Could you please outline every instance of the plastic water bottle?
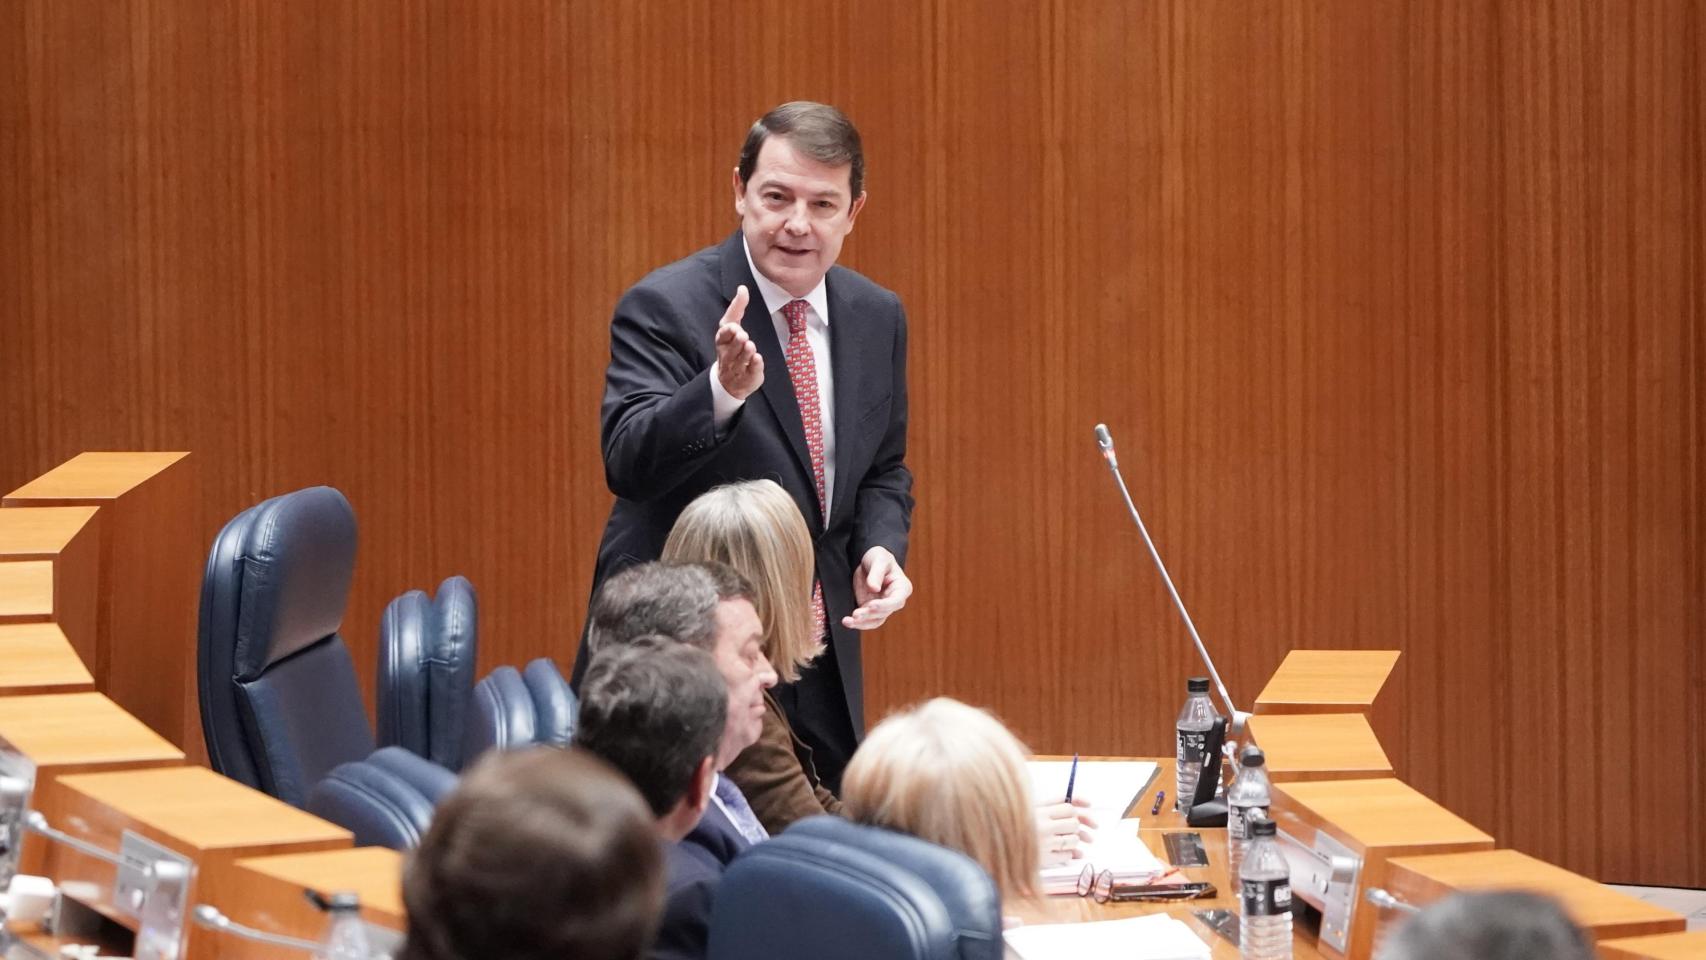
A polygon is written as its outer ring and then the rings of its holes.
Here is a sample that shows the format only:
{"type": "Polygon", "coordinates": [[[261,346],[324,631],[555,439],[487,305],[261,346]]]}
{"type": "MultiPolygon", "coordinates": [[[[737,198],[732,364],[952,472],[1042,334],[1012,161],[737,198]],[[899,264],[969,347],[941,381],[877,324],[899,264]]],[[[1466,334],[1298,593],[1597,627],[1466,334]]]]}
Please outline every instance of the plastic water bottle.
{"type": "Polygon", "coordinates": [[[314,956],[316,960],[367,960],[371,955],[371,947],[365,925],[360,916],[358,897],[352,893],[344,892],[332,894],[327,905],[329,919],[325,934],[314,956]]]}
{"type": "Polygon", "coordinates": [[[1179,715],[1177,725],[1175,810],[1187,815],[1192,805],[1205,752],[1209,732],[1218,716],[1208,696],[1209,680],[1205,677],[1193,677],[1188,680],[1188,697],[1179,715]]]}
{"type": "Polygon", "coordinates": [[[1247,826],[1250,838],[1238,875],[1240,883],[1240,957],[1244,960],[1292,960],[1291,894],[1288,863],[1278,845],[1275,822],[1266,817],[1252,815],[1247,826]]]}
{"type": "Polygon", "coordinates": [[[1265,769],[1265,757],[1261,749],[1251,746],[1245,749],[1240,759],[1240,768],[1235,779],[1227,793],[1228,864],[1231,875],[1237,874],[1249,843],[1248,823],[1256,817],[1268,817],[1271,800],[1270,784],[1265,769]]]}

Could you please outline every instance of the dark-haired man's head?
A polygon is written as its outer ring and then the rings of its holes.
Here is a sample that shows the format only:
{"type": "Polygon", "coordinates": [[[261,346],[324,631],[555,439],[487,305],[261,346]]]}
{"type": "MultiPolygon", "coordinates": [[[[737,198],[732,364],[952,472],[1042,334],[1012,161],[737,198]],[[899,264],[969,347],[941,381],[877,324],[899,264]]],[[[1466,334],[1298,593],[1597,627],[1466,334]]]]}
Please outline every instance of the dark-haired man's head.
{"type": "Polygon", "coordinates": [[[1432,960],[1449,957],[1455,960],[1590,960],[1595,955],[1589,940],[1553,899],[1531,893],[1509,891],[1458,893],[1430,905],[1402,925],[1386,941],[1381,952],[1382,960],[1432,960]]]}
{"type": "Polygon", "coordinates": [[[855,126],[836,108],[820,103],[797,101],[779,105],[754,123],[743,146],[733,179],[735,204],[751,261],[760,273],[795,297],[804,297],[819,284],[838,258],[839,252],[865,202],[863,145],[855,126]]]}
{"type": "Polygon", "coordinates": [[[663,860],[654,820],[641,797],[623,776],[601,760],[582,750],[536,747],[521,751],[489,753],[462,777],[457,787],[439,806],[423,842],[410,859],[403,884],[408,934],[398,960],[461,960],[472,956],[495,960],[540,960],[567,957],[625,960],[641,956],[656,932],[664,890],[663,860]]]}
{"type": "Polygon", "coordinates": [[[645,636],[603,648],[596,654],[583,679],[574,743],[607,761],[631,780],[657,819],[659,831],[670,840],[679,840],[696,825],[711,794],[725,724],[728,690],[711,656],[703,650],[659,636],[645,636]]]}
{"type": "Polygon", "coordinates": [[[595,660],[601,653],[644,637],[663,637],[709,652],[727,687],[727,718],[715,768],[721,770],[758,738],[765,708],[763,691],[776,683],[778,677],[764,654],[762,625],[753,606],[753,588],[733,569],[718,563],[667,563],[651,562],[625,570],[606,581],[593,599],[588,648],[595,660]]]}

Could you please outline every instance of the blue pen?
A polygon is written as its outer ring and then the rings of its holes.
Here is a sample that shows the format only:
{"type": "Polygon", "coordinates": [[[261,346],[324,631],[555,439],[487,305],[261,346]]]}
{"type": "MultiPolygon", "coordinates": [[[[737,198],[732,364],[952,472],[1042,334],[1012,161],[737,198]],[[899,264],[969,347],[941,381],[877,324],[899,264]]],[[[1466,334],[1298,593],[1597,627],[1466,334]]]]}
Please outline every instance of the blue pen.
{"type": "Polygon", "coordinates": [[[1072,800],[1079,756],[1075,753],[1069,775],[1069,781],[1065,793],[1065,802],[1070,803],[1072,800]]]}

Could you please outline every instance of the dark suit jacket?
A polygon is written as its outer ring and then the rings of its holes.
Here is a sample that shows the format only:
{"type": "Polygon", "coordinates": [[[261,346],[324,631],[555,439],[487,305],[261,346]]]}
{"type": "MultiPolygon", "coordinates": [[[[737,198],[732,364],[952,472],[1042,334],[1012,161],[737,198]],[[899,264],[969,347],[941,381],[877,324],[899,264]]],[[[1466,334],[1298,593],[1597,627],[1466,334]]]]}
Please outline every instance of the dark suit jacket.
{"type": "Polygon", "coordinates": [[[657,939],[648,956],[651,960],[704,960],[708,943],[708,926],[715,895],[723,871],[736,855],[750,846],[713,802],[708,807],[700,822],[688,836],[668,849],[665,905],[657,939]]]}
{"type": "MultiPolygon", "coordinates": [[[[627,566],[657,558],[678,514],[693,499],[717,484],[769,477],[790,493],[815,534],[816,569],[822,584],[834,652],[854,734],[863,732],[862,667],[858,632],[843,627],[839,620],[853,609],[852,573],[869,547],[883,545],[904,564],[912,509],[911,475],[905,464],[907,415],[905,314],[896,295],[850,270],[834,266],[826,276],[831,361],[834,383],[835,479],[827,524],[821,514],[799,411],[780,341],[758,289],[738,231],[726,241],[651,273],[621,297],[613,317],[601,432],[607,483],[616,498],[598,553],[595,584],[627,566]],[[719,437],[714,427],[709,377],[717,322],[742,283],[752,295],[742,324],[764,358],[765,380],[719,437]]],[[[575,667],[577,683],[586,657],[580,656],[575,667]]]]}

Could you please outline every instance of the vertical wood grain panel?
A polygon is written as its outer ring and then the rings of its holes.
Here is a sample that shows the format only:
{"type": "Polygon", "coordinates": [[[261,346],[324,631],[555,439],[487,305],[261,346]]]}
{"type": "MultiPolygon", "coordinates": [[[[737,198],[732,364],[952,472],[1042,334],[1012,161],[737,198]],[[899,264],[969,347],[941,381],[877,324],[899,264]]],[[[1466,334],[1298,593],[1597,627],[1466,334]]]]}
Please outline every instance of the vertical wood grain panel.
{"type": "Polygon", "coordinates": [[[1038,750],[1162,753],[1193,656],[1089,439],[1098,419],[1113,427],[1131,488],[1235,695],[1248,700],[1292,646],[1402,648],[1404,741],[1390,746],[1404,776],[1510,845],[1604,879],[1706,885],[1706,457],[1706,79],[1700,5],[1686,0],[1263,0],[1055,0],[1006,8],[948,1],[511,3],[20,0],[0,8],[0,484],[15,485],[85,448],[194,448],[203,466],[202,537],[254,500],[315,482],[339,485],[356,505],[363,537],[347,632],[368,677],[379,610],[391,595],[463,572],[481,591],[484,665],[572,652],[606,507],[595,423],[611,304],[639,276],[732,230],[729,175],[746,124],[784,98],[824,98],[847,108],[867,137],[870,199],[844,260],[902,293],[912,321],[912,461],[918,476],[913,606],[867,643],[871,712],[942,691],[994,707],[1038,750]]]}

